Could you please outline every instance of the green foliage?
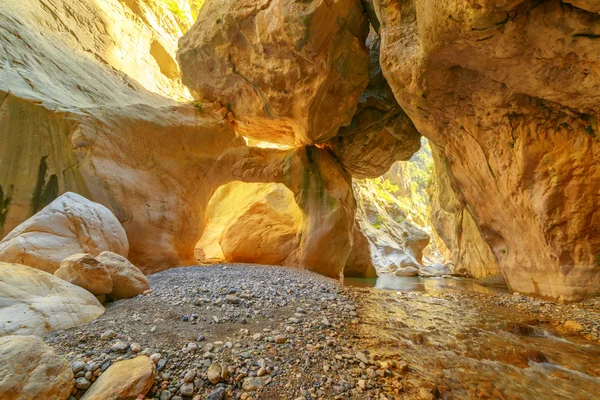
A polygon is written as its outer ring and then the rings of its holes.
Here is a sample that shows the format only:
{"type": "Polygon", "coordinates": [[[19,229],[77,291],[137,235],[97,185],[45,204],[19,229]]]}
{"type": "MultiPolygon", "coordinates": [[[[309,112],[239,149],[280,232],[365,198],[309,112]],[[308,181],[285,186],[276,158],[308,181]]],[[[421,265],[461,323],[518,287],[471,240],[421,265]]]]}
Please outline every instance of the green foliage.
{"type": "Polygon", "coordinates": [[[189,16],[184,9],[180,6],[180,1],[176,0],[157,0],[161,4],[173,15],[183,21],[192,23],[196,20],[199,14],[200,10],[203,5],[205,0],[188,0],[189,8],[193,20],[189,22],[189,16]]]}
{"type": "Polygon", "coordinates": [[[198,111],[201,113],[203,112],[203,105],[201,101],[199,100],[192,102],[192,106],[198,111]]]}
{"type": "Polygon", "coordinates": [[[4,192],[2,185],[0,185],[0,232],[3,227],[6,221],[10,207],[12,199],[11,194],[13,188],[11,184],[9,187],[7,193],[4,192]]]}
{"type": "Polygon", "coordinates": [[[414,204],[421,205],[425,208],[429,203],[429,197],[427,193],[427,189],[431,182],[434,171],[433,161],[431,153],[431,149],[428,143],[424,142],[420,151],[414,154],[409,163],[406,163],[406,174],[410,178],[411,196],[414,204]]]}
{"type": "Polygon", "coordinates": [[[597,266],[600,266],[600,254],[598,254],[597,257],[597,266]]]}
{"type": "Polygon", "coordinates": [[[375,223],[372,224],[373,227],[377,229],[381,229],[382,225],[385,225],[385,219],[380,215],[379,214],[376,218],[375,223]]]}
{"type": "Polygon", "coordinates": [[[394,193],[398,191],[398,186],[392,184],[389,180],[385,179],[376,179],[372,182],[374,182],[375,190],[378,197],[388,202],[393,202],[394,198],[394,193]]]}
{"type": "Polygon", "coordinates": [[[590,125],[585,128],[585,133],[586,133],[591,136],[594,136],[594,130],[592,125],[590,125]]]}

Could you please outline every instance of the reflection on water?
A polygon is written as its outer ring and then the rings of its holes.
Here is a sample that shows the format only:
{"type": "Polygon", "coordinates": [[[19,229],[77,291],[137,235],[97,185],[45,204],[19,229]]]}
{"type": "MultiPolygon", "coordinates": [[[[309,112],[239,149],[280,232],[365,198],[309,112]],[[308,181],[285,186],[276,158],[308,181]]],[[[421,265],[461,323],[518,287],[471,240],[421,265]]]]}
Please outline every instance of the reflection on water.
{"type": "Polygon", "coordinates": [[[418,387],[425,381],[438,387],[441,399],[579,399],[583,400],[600,399],[600,345],[577,337],[564,337],[551,326],[513,308],[500,306],[486,296],[460,294],[456,288],[481,291],[468,280],[407,277],[380,277],[379,279],[350,281],[345,283],[395,290],[362,290],[357,298],[360,303],[359,314],[361,318],[360,333],[372,354],[408,363],[410,370],[407,388],[418,387]],[[441,286],[445,294],[441,296],[435,293],[441,286]]]}
{"type": "Polygon", "coordinates": [[[415,276],[399,276],[391,275],[383,275],[376,278],[344,278],[344,285],[359,287],[373,287],[377,289],[390,290],[405,292],[447,291],[466,290],[476,292],[489,294],[502,293],[509,293],[507,287],[491,287],[478,284],[476,280],[464,278],[444,278],[430,277],[426,278],[415,276]]]}

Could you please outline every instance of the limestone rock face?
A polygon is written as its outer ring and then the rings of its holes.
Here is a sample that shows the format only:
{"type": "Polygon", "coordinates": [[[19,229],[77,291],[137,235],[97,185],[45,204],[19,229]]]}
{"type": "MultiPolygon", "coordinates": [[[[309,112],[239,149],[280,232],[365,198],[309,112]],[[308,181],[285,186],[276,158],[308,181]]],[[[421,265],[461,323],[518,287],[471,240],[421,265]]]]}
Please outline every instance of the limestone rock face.
{"type": "Polygon", "coordinates": [[[153,361],[148,356],[139,356],[133,359],[122,361],[118,361],[107,369],[92,385],[84,394],[80,400],[106,400],[135,399],[140,395],[146,395],[151,388],[156,374],[156,368],[153,361]]]}
{"type": "MultiPolygon", "coordinates": [[[[18,263],[53,273],[60,267],[61,261],[76,253],[88,253],[95,255],[108,250],[127,256],[129,247],[127,237],[120,223],[106,207],[88,200],[78,194],[67,192],[55,200],[39,212],[12,230],[0,243],[0,261],[18,263]]],[[[84,259],[80,266],[84,266],[84,259]]]]}
{"type": "Polygon", "coordinates": [[[399,103],[421,133],[431,139],[445,156],[461,197],[499,264],[500,269],[512,290],[570,301],[600,294],[600,266],[597,261],[600,238],[597,228],[600,224],[600,143],[597,122],[600,73],[596,66],[598,62],[596,37],[600,31],[597,15],[588,11],[596,9],[585,1],[568,4],[555,0],[540,3],[533,1],[499,3],[489,7],[474,3],[374,0],[374,7],[380,24],[382,69],[399,103]]]}
{"type": "Polygon", "coordinates": [[[380,39],[372,29],[367,40],[370,53],[369,76],[369,83],[361,97],[355,114],[349,126],[340,128],[338,135],[326,144],[355,179],[368,178],[375,178],[381,176],[397,161],[402,160],[407,161],[421,147],[420,135],[409,118],[400,107],[394,97],[392,91],[382,73],[379,60],[380,46],[380,39]]]}
{"type": "Polygon", "coordinates": [[[69,398],[74,385],[74,377],[69,363],[55,353],[53,349],[47,345],[39,338],[32,336],[6,336],[0,338],[0,398],[4,400],[65,400],[69,398]]]}
{"type": "Polygon", "coordinates": [[[375,268],[371,257],[370,244],[368,239],[362,232],[358,223],[355,223],[353,230],[352,243],[352,248],[344,269],[344,277],[359,277],[372,278],[377,276],[377,272],[375,268]]]}
{"type": "MultiPolygon", "coordinates": [[[[302,212],[301,237],[296,255],[287,259],[285,264],[306,268],[330,277],[340,277],[342,273],[351,249],[353,222],[356,206],[352,192],[350,176],[326,150],[311,146],[288,150],[257,148],[241,146],[229,148],[212,170],[216,173],[207,177],[216,182],[218,175],[225,183],[235,180],[246,182],[272,182],[284,184],[294,195],[295,202],[302,212]],[[223,171],[227,171],[229,175],[223,175],[223,171]]],[[[268,231],[268,225],[262,224],[254,229],[268,231]]]]}
{"type": "Polygon", "coordinates": [[[355,181],[353,187],[357,202],[356,222],[370,243],[370,251],[373,264],[378,274],[393,272],[400,268],[413,267],[418,269],[422,267],[423,250],[429,242],[430,237],[427,233],[403,218],[401,214],[395,214],[399,208],[392,204],[388,210],[388,205],[384,199],[380,199],[370,183],[366,181],[355,181]]]}
{"type": "Polygon", "coordinates": [[[106,267],[99,261],[89,254],[83,253],[78,253],[64,259],[61,263],[59,268],[53,273],[57,277],[75,285],[83,288],[95,295],[100,295],[110,293],[113,289],[113,285],[111,276],[106,267]]]}
{"type": "MultiPolygon", "coordinates": [[[[4,33],[0,55],[3,65],[0,75],[0,170],[0,198],[3,205],[0,211],[0,235],[6,234],[17,225],[43,208],[60,194],[70,190],[90,198],[85,180],[80,174],[78,161],[73,152],[70,139],[77,126],[76,109],[110,105],[125,106],[133,104],[169,104],[160,95],[181,100],[190,98],[189,92],[181,83],[175,58],[178,38],[187,27],[185,21],[181,21],[165,8],[164,2],[145,0],[128,1],[110,0],[32,0],[24,2],[1,2],[0,7],[0,28],[4,33]]],[[[178,1],[181,8],[187,12],[186,1],[178,1]]]]}
{"type": "Polygon", "coordinates": [[[451,250],[448,257],[454,263],[454,272],[466,272],[477,279],[500,273],[498,263],[489,245],[485,240],[476,223],[467,208],[452,188],[451,176],[449,176],[447,163],[436,147],[432,145],[432,153],[435,165],[435,175],[429,190],[431,211],[430,216],[432,225],[445,246],[437,246],[451,250]]]}
{"type": "MultiPolygon", "coordinates": [[[[150,272],[192,261],[194,245],[200,238],[204,222],[203,211],[215,188],[205,179],[215,161],[235,136],[231,125],[212,115],[212,105],[204,106],[200,110],[190,105],[179,104],[170,99],[186,97],[183,88],[160,61],[168,58],[161,46],[171,55],[181,31],[178,23],[156,7],[157,2],[141,0],[135,2],[80,0],[67,2],[56,0],[43,1],[36,0],[25,2],[1,2],[0,7],[0,29],[5,33],[0,55],[4,66],[0,71],[0,226],[6,232],[25,220],[64,192],[73,191],[109,208],[122,224],[130,243],[129,259],[144,271],[150,272]]],[[[98,253],[79,247],[56,255],[56,260],[43,267],[53,272],[63,258],[79,252],[98,253]]],[[[111,251],[127,256],[127,252],[107,246],[98,251],[111,251]]]]}
{"type": "Polygon", "coordinates": [[[0,335],[16,334],[23,335],[41,335],[49,331],[59,329],[66,329],[83,324],[92,320],[103,314],[104,308],[91,293],[77,286],[71,284],[41,270],[17,264],[0,263],[0,310],[0,335]]]}
{"type": "Polygon", "coordinates": [[[293,193],[281,183],[254,183],[232,182],[219,188],[212,197],[206,211],[207,224],[202,238],[197,246],[198,261],[220,261],[243,262],[282,265],[292,265],[297,258],[303,221],[303,215],[295,200],[293,193]]]}
{"type": "Polygon", "coordinates": [[[366,86],[368,78],[368,53],[364,44],[368,31],[367,17],[359,0],[272,1],[268,0],[209,0],[204,3],[195,25],[179,41],[178,60],[181,68],[183,83],[194,91],[211,100],[227,104],[235,116],[236,132],[244,136],[276,143],[307,145],[322,142],[336,135],[339,127],[350,123],[355,112],[357,102],[366,86]]]}
{"type": "Polygon", "coordinates": [[[103,252],[95,258],[103,264],[109,273],[112,281],[112,289],[107,295],[113,299],[117,299],[130,298],[142,293],[146,290],[150,289],[149,280],[141,271],[124,257],[118,254],[111,252],[103,252]]]}

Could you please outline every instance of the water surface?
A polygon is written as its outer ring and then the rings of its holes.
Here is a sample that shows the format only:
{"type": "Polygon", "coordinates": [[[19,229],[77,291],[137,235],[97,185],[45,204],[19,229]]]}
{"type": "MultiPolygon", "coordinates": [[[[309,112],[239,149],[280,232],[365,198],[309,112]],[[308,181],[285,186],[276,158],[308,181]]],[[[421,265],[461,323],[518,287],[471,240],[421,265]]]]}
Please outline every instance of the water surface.
{"type": "Polygon", "coordinates": [[[483,286],[473,279],[465,278],[418,277],[420,276],[397,276],[391,275],[384,275],[374,278],[344,278],[344,285],[359,287],[372,287],[378,289],[406,292],[450,291],[458,291],[463,290],[488,294],[501,293],[509,293],[508,287],[499,286],[483,286]]]}

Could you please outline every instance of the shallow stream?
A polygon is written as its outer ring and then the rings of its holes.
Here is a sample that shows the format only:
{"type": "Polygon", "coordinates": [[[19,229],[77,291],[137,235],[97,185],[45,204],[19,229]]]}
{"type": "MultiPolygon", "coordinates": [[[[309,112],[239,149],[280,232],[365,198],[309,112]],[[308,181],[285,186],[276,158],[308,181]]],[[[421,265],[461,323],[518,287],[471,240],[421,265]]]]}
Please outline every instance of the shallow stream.
{"type": "Polygon", "coordinates": [[[484,293],[498,293],[507,289],[483,287],[467,279],[400,277],[381,277],[373,280],[346,280],[345,284],[372,288],[360,290],[362,337],[366,338],[370,352],[389,357],[397,356],[400,362],[408,362],[411,371],[407,376],[417,388],[425,382],[436,387],[442,399],[579,399],[583,400],[600,399],[600,344],[574,336],[567,337],[560,334],[546,321],[535,319],[513,308],[500,305],[492,297],[484,295],[465,296],[460,289],[484,293]],[[442,297],[432,291],[445,292],[442,297]]]}

